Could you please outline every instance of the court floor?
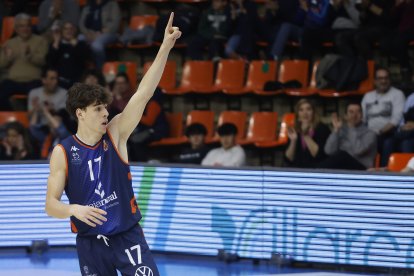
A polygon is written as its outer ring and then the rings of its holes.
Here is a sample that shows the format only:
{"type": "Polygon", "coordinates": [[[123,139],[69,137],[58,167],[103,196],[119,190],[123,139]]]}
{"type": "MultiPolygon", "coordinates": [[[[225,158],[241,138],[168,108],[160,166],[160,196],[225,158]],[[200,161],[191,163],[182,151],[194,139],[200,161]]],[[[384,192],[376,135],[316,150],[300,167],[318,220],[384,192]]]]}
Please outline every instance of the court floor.
{"type": "MultiPolygon", "coordinates": [[[[275,275],[280,276],[284,275],[307,276],[332,276],[355,275],[357,274],[346,274],[334,272],[321,271],[317,271],[309,269],[285,268],[277,268],[276,266],[263,261],[258,264],[253,264],[252,260],[244,260],[237,262],[228,264],[211,257],[190,256],[184,255],[172,255],[154,254],[161,276],[185,276],[189,275],[202,276],[224,276],[247,275],[275,275]]],[[[38,276],[71,276],[80,275],[77,259],[77,255],[74,248],[53,248],[43,254],[29,254],[23,249],[0,249],[0,275],[15,276],[35,275],[38,276]]]]}

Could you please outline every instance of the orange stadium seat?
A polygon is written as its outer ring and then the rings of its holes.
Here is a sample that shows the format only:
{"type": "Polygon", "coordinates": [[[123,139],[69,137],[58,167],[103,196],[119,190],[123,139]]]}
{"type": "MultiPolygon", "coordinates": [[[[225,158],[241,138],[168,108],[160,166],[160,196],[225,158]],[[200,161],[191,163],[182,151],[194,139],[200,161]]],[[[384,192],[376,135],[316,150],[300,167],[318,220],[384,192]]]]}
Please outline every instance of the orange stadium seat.
{"type": "Polygon", "coordinates": [[[281,63],[279,70],[278,82],[279,81],[283,83],[294,80],[298,81],[302,84],[302,88],[290,88],[284,90],[285,94],[291,96],[307,96],[312,94],[310,90],[307,90],[309,79],[309,61],[305,60],[286,60],[281,63]]]}
{"type": "Polygon", "coordinates": [[[206,138],[207,140],[212,138],[214,133],[214,112],[212,111],[208,111],[192,110],[187,116],[186,122],[186,126],[189,126],[190,124],[197,123],[203,124],[206,128],[207,129],[207,133],[206,138]]]}
{"type": "Polygon", "coordinates": [[[105,62],[103,68],[103,73],[105,77],[111,79],[115,77],[117,73],[123,72],[127,74],[132,88],[135,88],[137,84],[137,63],[133,62],[128,62],[115,61],[111,62],[105,62]]]}
{"type": "Polygon", "coordinates": [[[276,61],[255,60],[250,62],[248,72],[246,85],[241,89],[226,89],[222,92],[229,95],[240,95],[244,94],[251,93],[256,90],[263,90],[264,84],[268,81],[273,81],[276,79],[277,65],[276,61]]]}
{"type": "Polygon", "coordinates": [[[291,96],[301,96],[299,97],[311,96],[317,93],[318,92],[316,80],[316,74],[318,66],[320,62],[319,61],[315,61],[313,64],[312,69],[312,73],[310,83],[308,86],[304,85],[304,87],[300,88],[291,89],[287,94],[291,96]]]}
{"type": "Polygon", "coordinates": [[[230,59],[228,60],[221,60],[218,64],[217,72],[214,85],[214,89],[222,91],[227,90],[235,90],[235,91],[243,89],[245,70],[245,62],[241,60],[236,60],[230,59]]]}
{"type": "Polygon", "coordinates": [[[395,172],[399,172],[406,167],[406,166],[410,159],[414,157],[414,153],[393,153],[389,158],[388,165],[387,167],[389,171],[395,172]]]}
{"type": "Polygon", "coordinates": [[[282,146],[287,144],[288,142],[288,136],[287,132],[288,127],[294,127],[295,115],[294,113],[285,113],[283,116],[281,124],[279,131],[279,134],[277,140],[273,141],[255,142],[255,146],[259,148],[272,148],[282,146]]]}
{"type": "Polygon", "coordinates": [[[213,81],[213,77],[214,70],[212,61],[188,61],[184,64],[181,81],[179,87],[171,89],[165,89],[165,93],[168,95],[182,95],[191,92],[206,92],[212,90],[213,81]]]}
{"type": "Polygon", "coordinates": [[[276,140],[276,135],[278,116],[278,112],[253,112],[249,120],[249,124],[246,139],[241,140],[239,144],[244,145],[253,144],[257,142],[272,141],[276,140]]]}
{"type": "MultiPolygon", "coordinates": [[[[177,66],[175,61],[168,60],[167,62],[163,72],[163,74],[159,83],[159,87],[160,87],[165,90],[168,89],[174,89],[176,85],[176,68],[177,66]]],[[[144,65],[144,74],[147,72],[152,63],[153,62],[146,62],[144,65]]]]}
{"type": "MultiPolygon", "coordinates": [[[[237,128],[237,139],[241,141],[245,138],[246,133],[246,129],[247,113],[242,111],[222,111],[219,116],[217,126],[220,126],[225,123],[230,123],[234,124],[237,128]]],[[[213,141],[218,141],[218,137],[217,133],[213,141]]]]}
{"type": "MultiPolygon", "coordinates": [[[[155,15],[140,15],[138,16],[132,16],[130,20],[129,27],[130,28],[134,30],[138,30],[142,29],[146,26],[152,26],[155,28],[157,20],[158,20],[159,16],[155,15]]],[[[129,43],[128,48],[133,49],[137,49],[148,48],[152,46],[152,43],[148,44],[149,43],[143,43],[141,44],[130,44],[129,43]]]]}
{"type": "Polygon", "coordinates": [[[29,127],[29,121],[28,114],[27,112],[19,111],[3,111],[1,112],[0,113],[0,125],[3,125],[7,123],[16,121],[21,123],[25,128],[29,127]]]}
{"type": "Polygon", "coordinates": [[[169,137],[161,139],[162,140],[151,143],[151,146],[170,146],[183,144],[187,142],[187,137],[184,136],[183,127],[183,115],[180,111],[179,113],[166,113],[167,120],[169,125],[169,137]]]}

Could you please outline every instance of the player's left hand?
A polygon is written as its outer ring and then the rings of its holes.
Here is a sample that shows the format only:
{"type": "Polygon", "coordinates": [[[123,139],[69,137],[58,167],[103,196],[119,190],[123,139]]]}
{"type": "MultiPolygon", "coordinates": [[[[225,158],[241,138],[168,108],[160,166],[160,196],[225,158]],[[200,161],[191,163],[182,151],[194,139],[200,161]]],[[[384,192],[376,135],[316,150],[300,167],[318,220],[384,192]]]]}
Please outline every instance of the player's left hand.
{"type": "Polygon", "coordinates": [[[164,36],[163,45],[164,45],[169,49],[173,48],[174,45],[177,39],[179,39],[182,33],[181,32],[178,27],[175,27],[171,24],[173,24],[174,13],[172,12],[170,15],[170,17],[166,27],[164,36]]]}

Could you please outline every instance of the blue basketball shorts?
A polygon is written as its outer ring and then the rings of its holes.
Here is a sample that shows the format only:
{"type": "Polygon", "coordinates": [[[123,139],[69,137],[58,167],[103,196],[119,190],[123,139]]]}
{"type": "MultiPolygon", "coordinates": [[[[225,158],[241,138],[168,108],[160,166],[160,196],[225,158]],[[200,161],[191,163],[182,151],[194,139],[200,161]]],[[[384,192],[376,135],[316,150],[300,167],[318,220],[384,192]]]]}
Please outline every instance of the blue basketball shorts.
{"type": "Polygon", "coordinates": [[[123,276],[159,276],[158,270],[146,241],[141,226],[139,224],[126,231],[115,235],[109,236],[97,235],[99,236],[77,236],[76,241],[79,263],[82,276],[116,276],[118,269],[123,276]]]}

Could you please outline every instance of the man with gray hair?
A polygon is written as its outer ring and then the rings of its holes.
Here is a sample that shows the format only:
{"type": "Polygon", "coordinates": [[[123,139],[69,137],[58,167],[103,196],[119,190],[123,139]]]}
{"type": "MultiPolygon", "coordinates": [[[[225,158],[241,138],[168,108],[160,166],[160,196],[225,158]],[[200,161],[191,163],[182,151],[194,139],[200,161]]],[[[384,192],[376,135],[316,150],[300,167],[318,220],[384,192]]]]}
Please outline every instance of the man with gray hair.
{"type": "Polygon", "coordinates": [[[29,15],[21,13],[15,16],[14,24],[16,36],[6,41],[0,51],[0,68],[6,72],[5,80],[0,84],[0,108],[8,108],[8,98],[14,93],[27,93],[32,89],[41,85],[40,79],[48,48],[47,41],[37,35],[32,34],[31,18],[29,15]]]}

